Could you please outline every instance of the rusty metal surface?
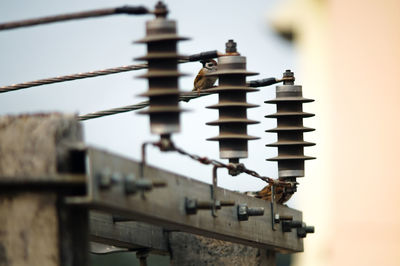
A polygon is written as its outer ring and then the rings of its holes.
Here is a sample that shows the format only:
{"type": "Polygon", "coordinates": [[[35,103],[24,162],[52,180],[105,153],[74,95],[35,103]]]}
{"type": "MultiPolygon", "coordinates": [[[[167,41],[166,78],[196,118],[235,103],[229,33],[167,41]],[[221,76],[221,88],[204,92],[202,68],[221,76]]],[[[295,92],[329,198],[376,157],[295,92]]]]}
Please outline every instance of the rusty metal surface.
{"type": "Polygon", "coordinates": [[[273,114],[267,115],[264,117],[277,119],[277,127],[265,131],[279,134],[278,135],[278,141],[271,144],[267,144],[266,146],[278,148],[278,156],[266,160],[271,161],[277,161],[278,163],[279,178],[282,180],[294,180],[295,178],[304,176],[304,160],[316,159],[314,157],[306,156],[304,154],[304,147],[316,145],[314,143],[303,141],[303,132],[309,132],[314,130],[313,128],[305,127],[303,125],[303,118],[313,117],[315,114],[303,112],[302,104],[314,101],[311,99],[302,98],[302,86],[294,85],[294,74],[289,69],[284,73],[283,78],[292,78],[292,80],[284,80],[283,85],[276,86],[276,98],[271,100],[265,101],[265,103],[276,104],[277,106],[277,112],[273,114]]]}
{"type": "Polygon", "coordinates": [[[230,40],[226,43],[226,54],[218,58],[218,70],[207,75],[217,75],[219,79],[219,86],[206,91],[212,93],[218,93],[219,99],[219,103],[206,108],[219,109],[219,116],[218,120],[206,123],[209,125],[215,125],[219,126],[219,135],[215,137],[209,138],[206,140],[219,142],[220,158],[229,159],[238,163],[239,158],[248,158],[248,140],[253,140],[258,138],[247,134],[247,125],[259,123],[258,121],[247,119],[247,108],[253,108],[258,106],[256,105],[248,104],[246,98],[246,92],[258,91],[257,89],[249,88],[246,84],[246,76],[255,75],[258,73],[246,71],[246,58],[238,54],[236,50],[236,43],[230,40]]]}
{"type": "Polygon", "coordinates": [[[150,125],[152,134],[169,135],[180,131],[180,114],[183,110],[179,106],[179,99],[178,78],[185,75],[178,71],[178,60],[185,58],[184,56],[177,54],[177,42],[188,39],[177,35],[176,22],[166,18],[168,11],[165,5],[160,2],[156,5],[155,12],[156,18],[150,21],[146,22],[146,37],[135,42],[147,44],[147,55],[135,59],[140,60],[144,60],[148,62],[148,72],[138,77],[148,79],[149,90],[140,96],[149,96],[149,109],[138,112],[141,114],[148,114],[150,117],[150,125]]]}

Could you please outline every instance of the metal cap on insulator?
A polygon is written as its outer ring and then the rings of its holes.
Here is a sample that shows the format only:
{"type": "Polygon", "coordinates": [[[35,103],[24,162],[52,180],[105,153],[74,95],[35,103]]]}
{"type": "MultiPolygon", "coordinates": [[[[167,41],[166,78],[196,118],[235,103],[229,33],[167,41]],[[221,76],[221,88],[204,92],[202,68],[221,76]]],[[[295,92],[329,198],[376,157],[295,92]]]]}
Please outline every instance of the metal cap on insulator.
{"type": "Polygon", "coordinates": [[[141,96],[149,97],[149,109],[139,112],[141,114],[149,114],[150,118],[151,132],[155,134],[166,136],[180,131],[179,115],[183,111],[179,106],[179,99],[178,78],[185,75],[178,71],[178,60],[186,57],[178,54],[177,53],[177,42],[183,40],[189,39],[177,35],[176,22],[166,18],[168,11],[166,7],[162,2],[158,2],[154,12],[157,18],[146,22],[146,37],[135,42],[147,44],[147,55],[135,59],[138,60],[143,60],[148,62],[148,72],[138,77],[148,79],[149,90],[145,93],[141,94],[141,96]]]}
{"type": "Polygon", "coordinates": [[[277,119],[277,127],[266,131],[267,132],[278,133],[278,141],[274,143],[265,145],[271,147],[278,147],[278,156],[266,160],[271,161],[278,161],[279,180],[292,180],[298,177],[304,177],[304,160],[316,159],[314,157],[306,156],[304,154],[304,147],[316,145],[313,143],[304,141],[302,133],[312,131],[315,129],[303,126],[303,118],[312,117],[314,114],[303,112],[303,103],[312,102],[312,99],[303,98],[302,93],[302,86],[298,85],[294,85],[294,73],[287,69],[283,75],[284,81],[283,85],[276,86],[276,99],[265,101],[265,103],[276,104],[277,108],[277,112],[273,114],[264,117],[277,119]]]}
{"type": "Polygon", "coordinates": [[[220,158],[228,159],[232,162],[238,163],[239,158],[248,158],[248,141],[259,138],[247,134],[247,125],[259,123],[258,121],[247,119],[247,109],[259,106],[247,103],[246,93],[256,91],[257,89],[246,87],[246,76],[255,75],[259,73],[246,71],[246,57],[240,56],[236,49],[236,44],[233,40],[229,40],[226,44],[226,54],[218,58],[218,70],[206,75],[217,75],[219,79],[219,86],[207,90],[207,92],[214,93],[218,93],[219,99],[218,104],[206,107],[219,110],[219,116],[218,120],[206,123],[209,125],[215,125],[219,126],[219,135],[215,137],[206,139],[219,142],[220,158]]]}

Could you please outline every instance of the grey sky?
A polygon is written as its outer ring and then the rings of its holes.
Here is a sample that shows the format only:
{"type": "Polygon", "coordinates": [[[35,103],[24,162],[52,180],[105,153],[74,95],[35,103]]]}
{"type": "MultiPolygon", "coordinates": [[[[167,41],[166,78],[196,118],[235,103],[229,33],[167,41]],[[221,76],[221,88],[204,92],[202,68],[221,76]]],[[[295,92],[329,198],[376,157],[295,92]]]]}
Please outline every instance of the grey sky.
{"type": "MultiPolygon", "coordinates": [[[[81,20],[0,32],[0,86],[43,78],[132,64],[132,59],[145,54],[145,46],[131,42],[144,36],[145,27],[144,22],[153,16],[132,16],[120,15],[118,16],[81,20]]],[[[177,20],[179,35],[191,37],[190,41],[180,42],[178,51],[182,54],[189,54],[216,49],[223,52],[225,42],[229,39],[234,39],[238,44],[238,51],[247,58],[248,70],[259,72],[259,76],[249,78],[254,79],[280,75],[287,68],[296,70],[294,48],[275,35],[267,23],[267,18],[278,1],[173,1],[165,1],[170,10],[170,18],[177,20]]],[[[132,104],[144,100],[136,96],[148,89],[145,80],[133,79],[143,71],[136,71],[102,77],[61,83],[8,93],[0,95],[0,114],[52,111],[73,112],[83,114],[90,112],[132,104]]],[[[128,113],[84,122],[86,143],[121,154],[130,158],[139,159],[140,146],[143,141],[157,139],[149,133],[148,117],[133,113],[128,113]]],[[[213,158],[218,159],[218,144],[204,139],[218,135],[218,128],[204,125],[217,118],[217,111],[203,108],[217,102],[216,95],[194,100],[182,106],[193,111],[182,114],[181,121],[182,132],[174,137],[177,145],[191,152],[213,158]]],[[[261,139],[249,142],[249,158],[243,161],[248,167],[271,177],[277,177],[277,169],[275,163],[265,162],[266,158],[275,156],[277,150],[264,147],[276,138],[273,134],[267,134],[263,130],[274,127],[275,123],[272,119],[267,120],[264,115],[274,112],[274,106],[268,106],[262,102],[274,97],[274,87],[267,87],[258,92],[248,94],[248,101],[262,107],[248,110],[248,117],[262,123],[248,127],[249,134],[261,137],[261,139]]],[[[99,1],[1,0],[0,5],[0,22],[78,11],[129,4],[134,5],[143,4],[152,8],[157,1],[99,1]]],[[[165,154],[150,148],[149,155],[149,163],[181,174],[207,182],[211,182],[211,168],[175,154],[165,154]]],[[[219,185],[234,190],[253,190],[260,189],[264,183],[246,175],[231,177],[222,169],[220,173],[219,185]]],[[[201,66],[198,62],[180,65],[180,70],[193,76],[181,78],[180,85],[182,90],[191,90],[194,78],[201,66]]]]}

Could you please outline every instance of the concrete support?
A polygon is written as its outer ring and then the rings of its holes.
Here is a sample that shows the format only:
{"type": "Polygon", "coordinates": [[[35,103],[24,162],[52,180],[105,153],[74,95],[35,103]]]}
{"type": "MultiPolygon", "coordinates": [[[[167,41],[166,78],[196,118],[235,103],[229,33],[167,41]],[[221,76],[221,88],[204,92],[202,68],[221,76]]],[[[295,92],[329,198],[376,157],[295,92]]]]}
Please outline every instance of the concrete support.
{"type": "Polygon", "coordinates": [[[171,252],[171,264],[175,266],[191,266],[189,265],[198,266],[220,265],[233,266],[275,266],[275,252],[238,244],[213,239],[186,233],[178,232],[171,232],[169,235],[169,240],[171,252]]]}
{"type": "Polygon", "coordinates": [[[72,209],[65,206],[59,196],[64,193],[45,185],[37,186],[28,185],[25,181],[44,181],[57,174],[62,167],[60,162],[63,157],[68,156],[64,144],[82,141],[82,132],[80,126],[72,115],[51,114],[47,115],[39,114],[37,115],[5,116],[0,118],[0,266],[7,266],[16,265],[49,266],[86,265],[87,249],[87,211],[80,209],[72,209]],[[24,181],[12,186],[8,185],[10,181],[18,183],[22,178],[24,181]],[[76,241],[78,232],[80,241],[76,241]]]}

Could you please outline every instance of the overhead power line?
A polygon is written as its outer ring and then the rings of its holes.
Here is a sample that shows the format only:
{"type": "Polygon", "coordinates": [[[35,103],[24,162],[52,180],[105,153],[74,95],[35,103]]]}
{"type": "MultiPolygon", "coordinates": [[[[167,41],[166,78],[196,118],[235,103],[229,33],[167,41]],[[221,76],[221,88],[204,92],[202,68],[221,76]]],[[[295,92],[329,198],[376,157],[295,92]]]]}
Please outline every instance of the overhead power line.
{"type": "MultiPolygon", "coordinates": [[[[0,87],[0,93],[2,93],[24,89],[37,86],[45,85],[79,79],[95,77],[99,76],[119,73],[129,71],[144,69],[148,67],[146,63],[142,64],[123,66],[100,70],[93,71],[74,74],[49,78],[42,79],[9,85],[4,86],[0,87]]],[[[191,55],[181,59],[179,59],[178,63],[183,63],[192,62],[214,58],[218,57],[219,53],[215,50],[191,55]]]]}
{"type": "Polygon", "coordinates": [[[70,13],[44,17],[24,20],[9,22],[0,24],[0,30],[8,30],[18,28],[51,23],[77,19],[81,19],[95,17],[105,16],[117,14],[123,14],[136,15],[149,14],[150,12],[146,7],[140,6],[135,7],[133,6],[122,6],[124,7],[109,8],[87,11],[70,13]]]}
{"type": "MultiPolygon", "coordinates": [[[[148,101],[144,101],[137,104],[131,105],[99,111],[83,115],[78,116],[78,120],[81,121],[112,115],[133,111],[147,107],[150,103],[148,101]]],[[[283,81],[284,80],[294,80],[294,78],[286,78],[278,79],[271,77],[273,78],[268,78],[250,81],[247,84],[247,86],[252,87],[263,87],[272,85],[283,81]]],[[[205,91],[200,93],[194,92],[187,92],[181,93],[179,97],[179,101],[183,101],[187,102],[194,99],[211,94],[205,91]]]]}
{"type": "MultiPolygon", "coordinates": [[[[31,81],[9,85],[3,86],[0,87],[0,93],[4,93],[28,88],[62,82],[75,80],[113,74],[136,70],[145,69],[147,68],[147,64],[138,64],[134,65],[130,65],[117,67],[106,69],[80,73],[48,78],[31,81]]],[[[248,82],[248,87],[262,87],[272,85],[283,81],[283,79],[271,78],[265,78],[267,79],[255,80],[248,82]]],[[[181,60],[180,63],[191,62],[187,60],[181,60]]]]}
{"type": "MultiPolygon", "coordinates": [[[[101,111],[99,111],[78,116],[78,121],[83,121],[106,116],[119,114],[127,112],[133,111],[147,107],[150,103],[148,101],[144,101],[137,104],[120,107],[101,111]]],[[[205,96],[210,95],[210,93],[204,92],[199,93],[195,92],[183,92],[179,97],[179,101],[183,101],[187,102],[193,99],[205,96]]]]}
{"type": "Polygon", "coordinates": [[[24,89],[37,86],[45,85],[62,82],[94,77],[105,75],[113,74],[130,71],[134,70],[138,70],[147,68],[147,64],[139,64],[137,65],[131,65],[112,68],[81,73],[73,74],[62,76],[55,77],[42,79],[38,80],[21,83],[4,86],[0,87],[0,93],[3,93],[17,90],[24,89]]]}

